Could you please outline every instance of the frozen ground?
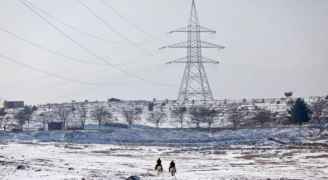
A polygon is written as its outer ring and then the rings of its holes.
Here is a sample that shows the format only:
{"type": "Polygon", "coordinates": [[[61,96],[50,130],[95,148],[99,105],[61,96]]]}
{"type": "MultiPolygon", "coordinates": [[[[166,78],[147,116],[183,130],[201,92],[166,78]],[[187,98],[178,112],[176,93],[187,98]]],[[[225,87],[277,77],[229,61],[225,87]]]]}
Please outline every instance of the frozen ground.
{"type": "Polygon", "coordinates": [[[114,180],[124,179],[132,175],[140,176],[142,180],[203,180],[238,179],[244,180],[271,179],[307,179],[320,180],[328,179],[328,153],[327,138],[316,139],[310,136],[313,130],[309,129],[288,128],[276,129],[247,129],[235,131],[228,130],[209,133],[205,131],[164,129],[157,130],[149,128],[136,127],[131,129],[121,128],[111,128],[100,131],[92,130],[72,132],[32,132],[16,134],[0,133],[0,179],[11,180],[23,180],[27,179],[50,180],[74,179],[79,180],[83,178],[87,180],[99,179],[114,180]],[[158,156],[162,158],[165,170],[164,174],[157,176],[153,169],[158,156]],[[178,171],[176,178],[170,177],[167,171],[168,165],[171,160],[176,160],[178,171]]]}

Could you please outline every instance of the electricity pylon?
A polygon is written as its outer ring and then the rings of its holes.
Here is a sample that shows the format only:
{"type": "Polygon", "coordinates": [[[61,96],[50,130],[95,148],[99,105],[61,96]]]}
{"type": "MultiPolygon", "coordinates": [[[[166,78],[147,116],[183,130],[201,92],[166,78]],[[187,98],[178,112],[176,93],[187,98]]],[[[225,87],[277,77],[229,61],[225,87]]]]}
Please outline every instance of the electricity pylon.
{"type": "Polygon", "coordinates": [[[180,28],[169,32],[171,33],[187,33],[187,41],[178,43],[160,48],[187,48],[187,57],[181,58],[168,62],[168,64],[177,63],[181,63],[185,64],[185,68],[183,76],[180,87],[177,103],[181,105],[193,104],[202,105],[207,105],[214,100],[213,96],[207,76],[205,70],[204,64],[207,63],[213,64],[217,64],[220,62],[202,56],[202,48],[207,48],[224,49],[224,47],[219,45],[204,41],[201,40],[201,33],[211,33],[215,34],[217,32],[211,29],[201,26],[200,27],[196,6],[194,0],[193,0],[190,15],[189,24],[185,27],[180,28]]]}

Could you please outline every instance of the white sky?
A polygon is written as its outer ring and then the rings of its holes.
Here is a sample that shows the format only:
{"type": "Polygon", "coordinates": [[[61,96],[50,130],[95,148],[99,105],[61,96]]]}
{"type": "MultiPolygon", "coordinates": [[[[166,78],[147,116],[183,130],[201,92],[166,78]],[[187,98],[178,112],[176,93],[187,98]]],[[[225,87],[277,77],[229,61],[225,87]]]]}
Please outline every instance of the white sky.
{"type": "MultiPolygon", "coordinates": [[[[64,58],[50,54],[14,38],[0,30],[0,53],[11,57],[33,67],[71,79],[98,84],[89,85],[61,80],[23,67],[0,58],[0,98],[12,100],[24,100],[28,103],[37,103],[58,102],[76,100],[104,100],[111,97],[129,99],[176,98],[184,66],[179,64],[173,65],[164,65],[166,61],[185,56],[185,50],[158,50],[159,47],[184,40],[183,34],[168,35],[168,31],[185,26],[188,19],[191,4],[191,0],[104,0],[129,21],[124,21],[103,4],[100,0],[81,0],[109,23],[118,31],[132,41],[141,45],[140,49],[119,37],[93,16],[76,0],[29,0],[36,5],[68,24],[74,25],[81,30],[105,38],[106,42],[97,40],[78,33],[64,26],[53,19],[49,19],[73,38],[96,53],[129,72],[144,78],[147,82],[132,78],[108,66],[98,64],[103,62],[87,53],[68,40],[24,6],[17,0],[0,0],[0,28],[8,30],[49,49],[56,50],[66,55],[86,60],[92,64],[83,64],[70,61],[64,58]],[[145,34],[135,29],[129,24],[133,23],[148,33],[145,34]]],[[[204,51],[205,56],[212,58],[219,58],[221,65],[207,65],[208,75],[215,98],[281,97],[285,91],[294,91],[297,96],[323,95],[328,94],[327,72],[328,62],[328,0],[197,0],[197,4],[201,25],[217,30],[217,35],[204,35],[203,39],[228,47],[224,50],[219,52],[215,50],[204,51]]]]}

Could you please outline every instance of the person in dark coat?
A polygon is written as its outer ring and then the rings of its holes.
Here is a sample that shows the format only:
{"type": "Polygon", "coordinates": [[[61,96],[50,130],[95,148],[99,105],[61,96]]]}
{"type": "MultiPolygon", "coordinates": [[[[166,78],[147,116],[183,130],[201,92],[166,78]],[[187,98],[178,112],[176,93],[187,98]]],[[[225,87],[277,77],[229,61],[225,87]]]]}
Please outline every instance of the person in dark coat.
{"type": "Polygon", "coordinates": [[[158,172],[162,172],[163,170],[163,168],[160,157],[157,161],[155,168],[155,170],[158,170],[158,172]]]}
{"type": "Polygon", "coordinates": [[[172,160],[169,167],[169,171],[173,177],[174,175],[175,177],[176,169],[175,162],[172,160]]]}

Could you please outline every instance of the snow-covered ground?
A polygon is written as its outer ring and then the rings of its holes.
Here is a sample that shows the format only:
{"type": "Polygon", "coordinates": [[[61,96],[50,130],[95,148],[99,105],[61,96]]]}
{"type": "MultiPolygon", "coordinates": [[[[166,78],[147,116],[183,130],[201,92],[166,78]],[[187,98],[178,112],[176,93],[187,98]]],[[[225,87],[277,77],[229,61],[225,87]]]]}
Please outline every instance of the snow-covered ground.
{"type": "Polygon", "coordinates": [[[12,133],[0,133],[0,179],[13,180],[29,179],[46,180],[77,179],[75,180],[111,179],[115,180],[124,179],[132,175],[140,176],[142,180],[189,180],[252,179],[310,179],[321,180],[328,179],[328,150],[327,139],[317,139],[310,136],[314,129],[304,128],[243,129],[235,131],[229,130],[210,132],[187,129],[183,130],[173,129],[157,129],[144,127],[122,128],[113,127],[102,130],[93,130],[65,132],[61,131],[53,132],[28,132],[16,134],[12,133]],[[162,175],[157,176],[153,169],[158,157],[162,159],[165,171],[162,175]],[[167,171],[168,165],[171,160],[175,160],[178,170],[177,177],[170,177],[167,171]]]}
{"type": "Polygon", "coordinates": [[[135,145],[89,145],[58,143],[50,143],[24,144],[10,143],[5,145],[1,145],[0,158],[0,179],[12,180],[45,179],[49,180],[66,179],[111,179],[115,180],[124,179],[132,175],[136,175],[145,180],[168,180],[172,179],[185,180],[209,180],[232,179],[250,179],[254,180],[259,179],[308,179],[323,180],[328,178],[328,156],[327,149],[262,149],[264,148],[255,149],[247,147],[228,149],[217,149],[210,146],[194,148],[188,147],[141,146],[135,145]],[[157,157],[162,157],[165,172],[158,177],[153,170],[157,157]],[[176,161],[178,172],[176,178],[170,177],[167,171],[168,163],[172,160],[176,161]],[[25,169],[16,169],[20,165],[24,165],[25,169]]]}

